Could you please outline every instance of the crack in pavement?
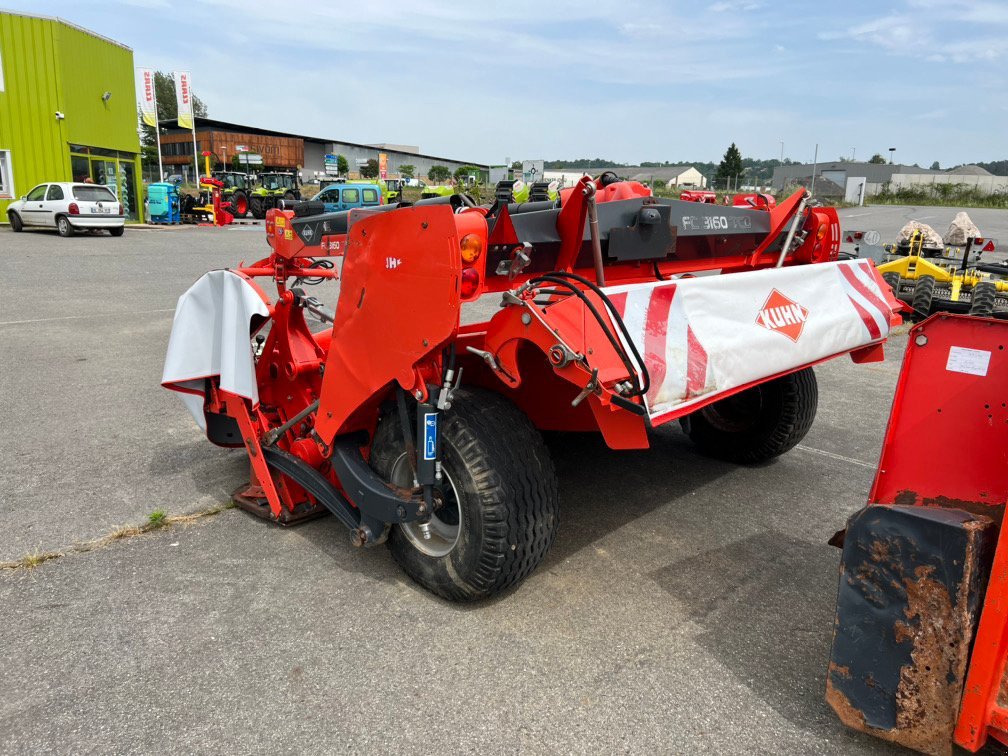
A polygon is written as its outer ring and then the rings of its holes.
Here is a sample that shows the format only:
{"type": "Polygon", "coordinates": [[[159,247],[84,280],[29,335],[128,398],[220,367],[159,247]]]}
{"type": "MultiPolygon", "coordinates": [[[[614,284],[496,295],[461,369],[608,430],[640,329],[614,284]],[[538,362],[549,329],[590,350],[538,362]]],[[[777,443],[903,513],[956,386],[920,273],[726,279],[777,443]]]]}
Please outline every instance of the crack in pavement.
{"type": "Polygon", "coordinates": [[[62,551],[34,552],[15,560],[0,562],[0,570],[31,570],[46,562],[62,558],[70,555],[87,553],[103,549],[118,541],[172,528],[176,526],[187,526],[199,520],[211,517],[234,507],[234,503],[230,503],[182,515],[171,515],[150,520],[142,525],[124,526],[96,539],[76,544],[62,551]]]}

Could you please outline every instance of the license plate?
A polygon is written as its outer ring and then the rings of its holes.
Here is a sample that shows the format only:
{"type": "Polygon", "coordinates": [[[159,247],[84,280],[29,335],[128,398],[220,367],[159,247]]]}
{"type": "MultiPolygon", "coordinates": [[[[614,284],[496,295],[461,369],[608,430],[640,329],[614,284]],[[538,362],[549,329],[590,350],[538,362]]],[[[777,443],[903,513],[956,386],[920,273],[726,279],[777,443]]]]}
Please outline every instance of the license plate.
{"type": "Polygon", "coordinates": [[[97,207],[91,207],[91,214],[110,214],[110,208],[97,207]]]}

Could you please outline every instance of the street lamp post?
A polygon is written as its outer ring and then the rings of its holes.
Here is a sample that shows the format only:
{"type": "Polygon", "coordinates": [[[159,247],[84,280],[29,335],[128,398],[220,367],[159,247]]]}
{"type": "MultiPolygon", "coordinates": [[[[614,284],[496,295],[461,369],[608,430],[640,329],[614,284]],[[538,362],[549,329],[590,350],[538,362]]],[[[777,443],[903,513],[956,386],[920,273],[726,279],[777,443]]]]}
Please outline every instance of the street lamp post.
{"type": "Polygon", "coordinates": [[[891,147],[889,148],[890,156],[890,164],[894,164],[894,154],[896,149],[895,147],[891,147]]]}
{"type": "Polygon", "coordinates": [[[780,161],[783,165],[784,153],[784,141],[780,140],[781,149],[780,154],[780,161]]]}

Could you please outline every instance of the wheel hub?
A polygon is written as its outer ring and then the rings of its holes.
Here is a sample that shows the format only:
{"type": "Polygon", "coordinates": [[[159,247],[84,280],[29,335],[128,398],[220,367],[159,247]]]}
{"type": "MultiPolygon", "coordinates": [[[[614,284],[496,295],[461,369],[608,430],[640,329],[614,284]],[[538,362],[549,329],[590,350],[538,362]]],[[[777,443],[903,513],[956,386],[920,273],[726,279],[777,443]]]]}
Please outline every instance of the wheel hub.
{"type": "MultiPolygon", "coordinates": [[[[428,556],[441,557],[445,556],[453,550],[458,542],[461,529],[461,512],[456,485],[446,470],[442,470],[443,482],[433,488],[433,512],[429,520],[424,523],[415,522],[401,523],[399,527],[414,547],[428,556]]],[[[407,488],[413,488],[413,473],[407,457],[404,452],[395,461],[392,467],[391,482],[395,485],[407,488]]]]}

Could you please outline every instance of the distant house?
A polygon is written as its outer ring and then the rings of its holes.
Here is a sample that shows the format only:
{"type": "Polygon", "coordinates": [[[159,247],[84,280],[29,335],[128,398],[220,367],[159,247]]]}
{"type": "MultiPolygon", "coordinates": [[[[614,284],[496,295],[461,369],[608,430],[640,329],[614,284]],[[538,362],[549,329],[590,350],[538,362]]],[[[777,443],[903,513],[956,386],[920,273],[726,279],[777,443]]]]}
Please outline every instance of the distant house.
{"type": "Polygon", "coordinates": [[[630,180],[651,184],[652,182],[661,181],[669,188],[678,187],[694,187],[701,188],[707,186],[707,180],[700,171],[690,165],[681,165],[677,166],[666,166],[651,168],[635,168],[619,169],[623,171],[639,171],[629,176],[630,180]]]}
{"type": "Polygon", "coordinates": [[[596,177],[607,171],[615,173],[620,179],[637,181],[643,183],[662,182],[668,187],[694,187],[701,188],[707,186],[707,178],[698,170],[688,164],[678,166],[645,167],[637,166],[623,166],[614,168],[596,167],[584,169],[548,169],[544,171],[544,179],[548,181],[556,181],[562,186],[571,186],[585,175],[596,177]]]}

